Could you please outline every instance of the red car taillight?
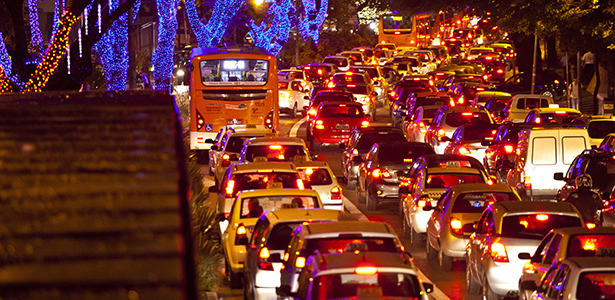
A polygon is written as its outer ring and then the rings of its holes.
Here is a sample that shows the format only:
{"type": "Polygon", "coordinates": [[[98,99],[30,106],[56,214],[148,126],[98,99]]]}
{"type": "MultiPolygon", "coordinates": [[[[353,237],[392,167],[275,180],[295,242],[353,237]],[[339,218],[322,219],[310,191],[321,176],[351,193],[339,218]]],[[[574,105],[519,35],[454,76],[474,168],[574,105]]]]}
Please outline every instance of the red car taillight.
{"type": "Polygon", "coordinates": [[[512,145],[505,145],[504,148],[505,152],[509,154],[513,153],[514,149],[514,146],[512,145]]]}
{"type": "Polygon", "coordinates": [[[450,219],[450,227],[453,233],[460,235],[462,235],[463,234],[462,229],[462,225],[461,221],[457,218],[454,218],[454,217],[450,219]]]}
{"type": "Polygon", "coordinates": [[[506,247],[502,244],[497,242],[492,244],[491,244],[490,248],[491,256],[495,262],[509,262],[508,256],[506,251],[506,247]]]}
{"type": "Polygon", "coordinates": [[[341,198],[341,188],[337,186],[336,186],[331,189],[331,200],[340,200],[341,198]]]}
{"type": "Polygon", "coordinates": [[[222,161],[221,165],[224,167],[228,167],[230,164],[230,156],[228,154],[224,154],[222,157],[222,161]]]}
{"type": "Polygon", "coordinates": [[[375,168],[372,172],[372,177],[375,178],[381,178],[379,177],[386,178],[390,178],[392,177],[390,173],[386,170],[375,168]]]}
{"type": "Polygon", "coordinates": [[[267,247],[264,247],[260,249],[259,254],[259,259],[258,268],[262,270],[273,271],[273,267],[272,263],[266,261],[269,259],[270,255],[269,251],[267,247]]]}
{"type": "Polygon", "coordinates": [[[325,127],[324,128],[324,124],[323,120],[316,120],[315,123],[315,128],[318,129],[324,129],[325,127]]]}
{"type": "Polygon", "coordinates": [[[231,179],[231,180],[228,181],[227,184],[225,191],[226,197],[232,197],[234,189],[235,181],[231,179]]]}
{"type": "Polygon", "coordinates": [[[419,122],[419,132],[422,133],[426,133],[427,131],[427,129],[423,121],[419,122]]]}
{"type": "Polygon", "coordinates": [[[305,261],[306,261],[305,257],[298,256],[296,259],[295,263],[295,267],[297,268],[301,268],[305,267],[305,261]]]}
{"type": "Polygon", "coordinates": [[[526,190],[528,190],[532,189],[531,178],[532,177],[526,176],[524,178],[524,186],[526,190]]]}

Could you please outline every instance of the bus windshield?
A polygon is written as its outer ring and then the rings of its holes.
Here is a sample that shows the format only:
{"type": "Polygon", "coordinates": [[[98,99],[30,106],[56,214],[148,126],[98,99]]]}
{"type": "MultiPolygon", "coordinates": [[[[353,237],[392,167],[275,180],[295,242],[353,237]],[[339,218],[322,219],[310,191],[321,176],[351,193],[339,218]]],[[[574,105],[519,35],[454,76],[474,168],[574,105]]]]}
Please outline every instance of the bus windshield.
{"type": "Polygon", "coordinates": [[[217,59],[213,60],[206,60],[200,61],[199,65],[202,83],[206,86],[233,85],[250,85],[261,86],[266,84],[269,68],[269,63],[267,60],[253,59],[217,59]]]}

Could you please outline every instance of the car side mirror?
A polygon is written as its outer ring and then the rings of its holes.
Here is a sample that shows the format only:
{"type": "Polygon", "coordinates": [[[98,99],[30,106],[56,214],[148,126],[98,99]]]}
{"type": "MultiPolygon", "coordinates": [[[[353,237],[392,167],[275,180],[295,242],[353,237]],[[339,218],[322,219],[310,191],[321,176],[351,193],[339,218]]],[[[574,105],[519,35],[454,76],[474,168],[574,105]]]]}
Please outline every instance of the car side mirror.
{"type": "Polygon", "coordinates": [[[446,136],[443,136],[438,139],[443,142],[448,142],[452,140],[450,138],[446,136]]]}
{"type": "Polygon", "coordinates": [[[238,238],[237,243],[239,245],[248,245],[249,241],[248,242],[248,237],[244,235],[243,235],[238,238]]]}
{"type": "Polygon", "coordinates": [[[219,191],[219,189],[214,185],[215,186],[210,186],[208,189],[209,192],[212,193],[218,193],[219,191]]]}
{"type": "Polygon", "coordinates": [[[357,156],[359,155],[355,156],[354,156],[352,160],[352,162],[356,164],[360,164],[364,162],[364,160],[360,157],[362,156],[357,156]]]}
{"type": "MultiPolygon", "coordinates": [[[[302,92],[306,93],[309,93],[309,89],[306,89],[302,92]]],[[[304,98],[305,100],[305,97],[309,97],[308,96],[304,96],[304,98]]]]}
{"type": "Polygon", "coordinates": [[[205,140],[205,143],[214,144],[215,142],[213,139],[209,138],[205,140]]]}
{"type": "MultiPolygon", "coordinates": [[[[304,96],[304,98],[302,99],[306,100],[310,100],[310,97],[308,96],[304,96]]],[[[306,108],[305,106],[304,109],[306,108]]]]}
{"type": "Polygon", "coordinates": [[[518,258],[524,260],[530,260],[532,258],[530,254],[531,253],[524,252],[522,252],[518,254],[518,258]]]}
{"type": "Polygon", "coordinates": [[[492,143],[492,141],[484,139],[481,140],[481,145],[484,146],[490,146],[492,143]]]}
{"type": "Polygon", "coordinates": [[[212,145],[210,148],[210,150],[218,151],[219,149],[218,145],[212,145]]]}
{"type": "Polygon", "coordinates": [[[526,281],[522,281],[519,286],[520,286],[521,289],[531,291],[538,290],[538,288],[534,280],[526,280],[526,281]]]}
{"type": "Polygon", "coordinates": [[[423,282],[423,286],[425,290],[426,293],[432,293],[434,290],[434,285],[431,283],[423,282]]]}
{"type": "Polygon", "coordinates": [[[475,224],[476,223],[467,223],[462,226],[462,232],[467,233],[474,233],[476,231],[475,224]]]}
{"type": "Polygon", "coordinates": [[[318,156],[317,154],[314,154],[310,155],[310,160],[315,161],[317,161],[319,157],[318,156]]]}
{"type": "Polygon", "coordinates": [[[559,181],[565,180],[564,174],[561,172],[557,172],[556,174],[555,172],[553,178],[556,180],[561,180],[559,181]]]}
{"type": "Polygon", "coordinates": [[[338,145],[340,149],[345,150],[347,147],[345,143],[343,142],[339,142],[338,145]]]}

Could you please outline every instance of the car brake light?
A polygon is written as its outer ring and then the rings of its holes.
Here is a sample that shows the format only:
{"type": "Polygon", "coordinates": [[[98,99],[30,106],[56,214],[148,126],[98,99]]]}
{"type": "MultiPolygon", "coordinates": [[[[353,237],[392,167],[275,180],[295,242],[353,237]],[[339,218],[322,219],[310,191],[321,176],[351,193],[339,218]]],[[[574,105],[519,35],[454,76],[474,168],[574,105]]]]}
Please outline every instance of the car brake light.
{"type": "Polygon", "coordinates": [[[470,152],[467,148],[463,147],[460,147],[458,151],[460,152],[458,153],[465,155],[465,154],[469,154],[470,152]]]}
{"type": "Polygon", "coordinates": [[[464,104],[465,100],[463,95],[461,96],[460,97],[458,101],[460,104],[464,104]]]}
{"type": "Polygon", "coordinates": [[[296,259],[295,266],[297,268],[301,268],[305,267],[305,257],[298,256],[296,259]]]}
{"type": "Polygon", "coordinates": [[[421,207],[421,208],[426,206],[427,200],[421,200],[421,198],[420,198],[416,200],[416,205],[417,207],[421,207]]]}
{"type": "Polygon", "coordinates": [[[296,182],[297,184],[297,188],[300,190],[304,190],[305,188],[304,184],[302,180],[303,179],[297,179],[296,182]]]}
{"type": "Polygon", "coordinates": [[[340,200],[341,198],[341,188],[337,186],[336,186],[331,189],[331,200],[340,200]]]}
{"type": "Polygon", "coordinates": [[[596,226],[596,224],[592,223],[586,223],[586,227],[589,229],[594,229],[596,226]]]}
{"type": "Polygon", "coordinates": [[[479,91],[483,91],[486,90],[482,87],[477,87],[476,90],[479,91]]]}
{"type": "Polygon", "coordinates": [[[549,219],[549,216],[545,214],[538,214],[536,217],[537,220],[541,221],[545,221],[549,219]]]}
{"type": "Polygon", "coordinates": [[[439,130],[438,128],[437,134],[440,136],[444,136],[445,134],[445,133],[444,129],[440,128],[439,130]]]}
{"type": "Polygon", "coordinates": [[[461,221],[457,218],[454,218],[454,217],[450,219],[450,227],[453,232],[453,233],[461,235],[463,234],[462,229],[462,225],[461,221]]]}
{"type": "Polygon", "coordinates": [[[349,84],[346,86],[351,87],[356,87],[356,85],[354,84],[349,84]]]}
{"type": "Polygon", "coordinates": [[[369,121],[362,121],[361,126],[363,128],[368,127],[370,125],[369,121]]]}
{"type": "Polygon", "coordinates": [[[259,258],[262,259],[267,259],[271,256],[270,255],[269,251],[267,247],[262,247],[259,253],[259,258]]]}
{"type": "Polygon", "coordinates": [[[289,257],[289,253],[287,251],[284,255],[283,259],[285,262],[288,261],[289,257]]]}
{"type": "Polygon", "coordinates": [[[316,110],[315,108],[311,108],[308,112],[309,115],[314,116],[316,115],[316,110]]]}
{"type": "Polygon", "coordinates": [[[274,150],[280,150],[282,149],[282,145],[271,145],[270,144],[269,149],[274,150]]]}
{"type": "Polygon", "coordinates": [[[377,273],[377,269],[374,267],[357,267],[359,268],[355,268],[355,273],[361,275],[372,275],[376,273],[377,273]]]}
{"type": "Polygon", "coordinates": [[[345,72],[346,75],[351,75],[354,73],[352,72],[345,72]]]}
{"type": "Polygon", "coordinates": [[[423,122],[422,120],[419,124],[419,132],[422,133],[426,133],[427,130],[424,123],[423,122]]]}
{"type": "Polygon", "coordinates": [[[246,227],[242,224],[241,224],[237,227],[236,232],[236,234],[237,236],[244,235],[247,233],[246,227]]]}
{"type": "Polygon", "coordinates": [[[324,72],[320,69],[317,70],[319,71],[317,71],[319,75],[322,75],[323,73],[324,72]]]}
{"type": "Polygon", "coordinates": [[[415,77],[414,79],[413,77],[413,81],[420,81],[420,78],[419,77],[415,77]]]}
{"type": "Polygon", "coordinates": [[[224,167],[228,167],[230,164],[230,156],[228,154],[225,154],[222,156],[222,160],[221,165],[224,167]]]}
{"type": "Polygon", "coordinates": [[[355,149],[357,148],[353,149],[352,154],[354,155],[358,155],[359,153],[357,149],[355,149]]]}
{"type": "Polygon", "coordinates": [[[540,117],[536,117],[535,119],[535,123],[540,124],[541,122],[541,118],[540,117]]]}
{"type": "Polygon", "coordinates": [[[498,69],[497,72],[499,74],[503,74],[504,72],[504,70],[500,69],[498,69]]]}
{"type": "Polygon", "coordinates": [[[555,114],[566,114],[566,111],[556,111],[555,114]]]}
{"type": "Polygon", "coordinates": [[[531,179],[531,177],[527,176],[525,176],[524,179],[524,186],[526,190],[528,190],[532,188],[531,179]]]}
{"type": "Polygon", "coordinates": [[[329,88],[331,88],[335,87],[335,84],[332,82],[331,81],[328,85],[329,88]]]}
{"type": "Polygon", "coordinates": [[[557,79],[555,80],[554,81],[555,84],[559,84],[559,82],[557,79]]]}
{"type": "Polygon", "coordinates": [[[274,271],[273,264],[268,262],[259,262],[258,267],[259,269],[269,271],[274,271]]]}
{"type": "Polygon", "coordinates": [[[227,183],[227,187],[226,185],[225,192],[227,197],[231,197],[233,194],[234,187],[235,183],[235,181],[231,179],[227,183]]]}
{"type": "Polygon", "coordinates": [[[384,170],[376,168],[372,172],[372,177],[377,178],[383,177],[384,178],[391,178],[391,174],[387,171],[389,170],[384,170]]]}
{"type": "Polygon", "coordinates": [[[491,256],[495,262],[509,262],[509,261],[505,246],[503,244],[499,243],[495,242],[497,243],[493,243],[490,247],[491,251],[491,256]]]}
{"type": "Polygon", "coordinates": [[[463,112],[462,115],[465,116],[472,116],[472,112],[463,112]]]}

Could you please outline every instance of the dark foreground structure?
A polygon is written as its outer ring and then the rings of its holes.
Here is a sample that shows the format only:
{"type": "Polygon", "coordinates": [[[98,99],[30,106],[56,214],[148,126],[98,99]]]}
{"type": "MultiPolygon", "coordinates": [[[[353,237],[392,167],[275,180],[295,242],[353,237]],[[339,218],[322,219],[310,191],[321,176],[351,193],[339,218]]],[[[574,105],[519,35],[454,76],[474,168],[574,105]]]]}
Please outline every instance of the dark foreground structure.
{"type": "Polygon", "coordinates": [[[52,93],[16,95],[0,95],[0,300],[51,299],[196,299],[195,274],[187,195],[188,185],[179,114],[173,98],[167,94],[152,92],[104,93],[52,93]]]}

